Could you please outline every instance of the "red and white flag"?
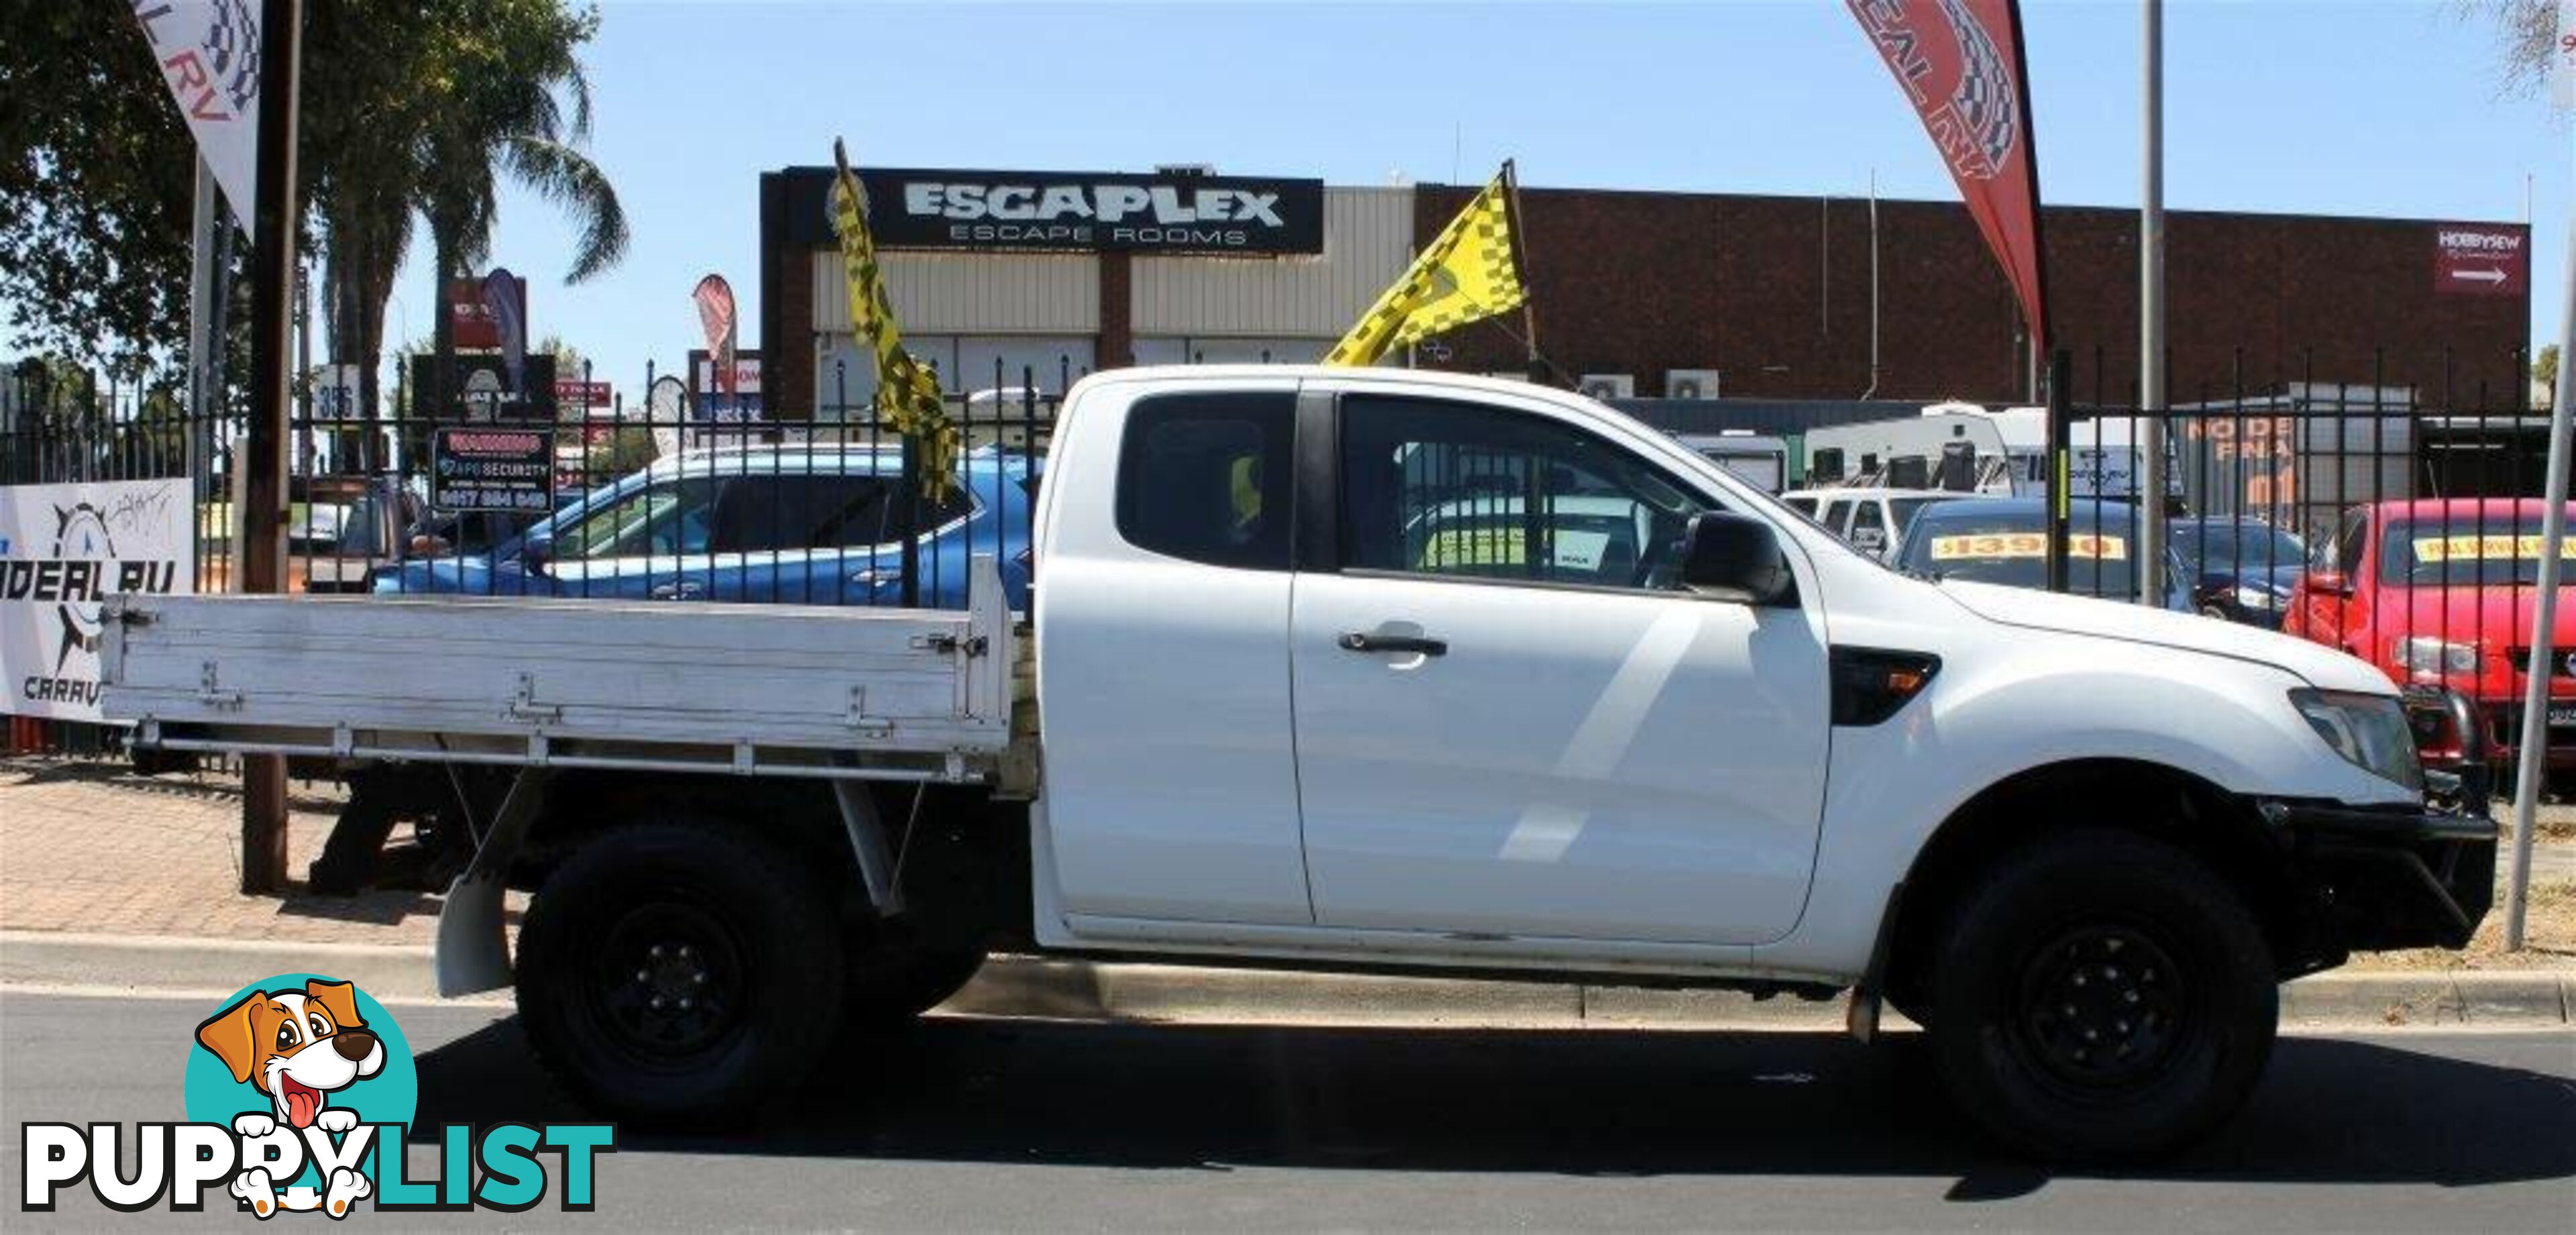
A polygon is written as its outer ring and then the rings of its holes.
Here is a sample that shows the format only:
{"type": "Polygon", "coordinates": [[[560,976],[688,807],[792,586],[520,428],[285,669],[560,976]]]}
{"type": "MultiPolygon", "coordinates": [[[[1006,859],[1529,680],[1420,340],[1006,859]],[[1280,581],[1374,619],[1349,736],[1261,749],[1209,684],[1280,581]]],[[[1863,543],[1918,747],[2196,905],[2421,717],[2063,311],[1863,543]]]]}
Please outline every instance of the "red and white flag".
{"type": "Polygon", "coordinates": [[[256,202],[257,129],[262,75],[260,60],[260,4],[255,0],[137,0],[131,13],[175,102],[238,223],[246,230],[252,228],[256,202]]]}
{"type": "Polygon", "coordinates": [[[711,384],[715,393],[734,394],[736,305],[728,282],[721,275],[709,274],[700,280],[693,293],[706,339],[713,374],[711,384]]]}
{"type": "Polygon", "coordinates": [[[2018,0],[1845,0],[1910,99],[1948,165],[1970,211],[2013,288],[2032,332],[2035,351],[2044,351],[2048,332],[2039,213],[2039,192],[2018,0]]]}

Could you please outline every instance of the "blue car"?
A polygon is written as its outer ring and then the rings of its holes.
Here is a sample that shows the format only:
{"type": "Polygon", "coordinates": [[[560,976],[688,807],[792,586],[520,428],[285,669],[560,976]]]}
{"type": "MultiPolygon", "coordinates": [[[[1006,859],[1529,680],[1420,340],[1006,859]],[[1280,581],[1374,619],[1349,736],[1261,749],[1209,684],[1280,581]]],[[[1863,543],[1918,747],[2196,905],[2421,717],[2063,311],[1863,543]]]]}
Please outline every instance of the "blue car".
{"type": "MultiPolygon", "coordinates": [[[[2046,587],[2046,503],[2039,498],[1965,498],[1921,507],[1907,527],[1896,567],[1925,577],[1958,579],[2037,589],[2046,587]]],[[[2127,601],[2136,598],[2136,510],[2126,503],[2080,499],[2070,504],[2067,579],[2069,593],[2127,601]]],[[[2187,612],[2193,610],[2187,572],[2168,546],[2164,608],[2187,612]]]]}
{"type": "Polygon", "coordinates": [[[2192,574],[2195,605],[2206,615],[2277,630],[2283,626],[2285,608],[2296,584],[2308,569],[2308,548],[2299,538],[2259,518],[2221,515],[2198,519],[2173,519],[2169,540],[2192,574]]]}
{"type": "Polygon", "coordinates": [[[1037,469],[1027,456],[985,448],[960,461],[960,483],[935,502],[925,496],[916,520],[898,502],[900,455],[892,446],[790,445],[688,452],[593,491],[481,554],[405,562],[376,572],[371,589],[378,594],[455,594],[844,605],[902,604],[904,541],[916,541],[922,607],[964,608],[972,556],[997,557],[1012,607],[1026,609],[1031,572],[1031,525],[1037,469]]]}

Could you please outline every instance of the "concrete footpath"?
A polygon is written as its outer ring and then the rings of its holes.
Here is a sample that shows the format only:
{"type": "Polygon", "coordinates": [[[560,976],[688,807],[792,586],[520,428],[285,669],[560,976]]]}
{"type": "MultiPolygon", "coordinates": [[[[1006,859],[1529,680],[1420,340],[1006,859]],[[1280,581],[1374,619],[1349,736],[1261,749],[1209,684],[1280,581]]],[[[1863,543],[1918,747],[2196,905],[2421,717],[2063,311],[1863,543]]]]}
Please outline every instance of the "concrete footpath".
{"type": "MultiPolygon", "coordinates": [[[[439,897],[416,891],[384,891],[343,899],[291,890],[283,896],[247,897],[236,891],[237,797],[216,778],[139,778],[110,765],[0,759],[0,989],[224,996],[244,983],[280,972],[317,971],[357,982],[379,998],[407,1002],[434,998],[429,948],[439,897]]],[[[1465,1028],[1817,1029],[1841,1024],[1843,1003],[1604,985],[1309,974],[1002,957],[944,1009],[950,1013],[1097,1022],[1298,1023],[1465,1028]]],[[[2551,1027],[2567,1025],[2576,1002],[2576,968],[2346,969],[2285,985],[2284,1019],[2294,1027],[2551,1027]]],[[[317,852],[339,802],[335,786],[297,786],[290,838],[291,870],[301,872],[317,852]]],[[[2563,963],[2563,945],[2537,955],[2563,963]]]]}

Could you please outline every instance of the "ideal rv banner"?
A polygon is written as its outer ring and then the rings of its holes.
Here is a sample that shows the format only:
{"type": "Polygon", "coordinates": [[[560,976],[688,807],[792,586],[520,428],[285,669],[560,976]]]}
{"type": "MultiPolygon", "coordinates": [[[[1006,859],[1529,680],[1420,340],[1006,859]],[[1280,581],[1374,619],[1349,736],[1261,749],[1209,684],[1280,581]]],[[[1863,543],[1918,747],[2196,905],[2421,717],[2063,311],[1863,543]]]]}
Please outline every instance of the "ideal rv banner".
{"type": "Polygon", "coordinates": [[[1934,139],[1984,237],[2002,267],[2032,329],[2036,353],[2044,354],[2048,330],[2039,213],[2039,192],[2018,0],[1845,0],[1934,139]]]}
{"type": "Polygon", "coordinates": [[[167,594],[192,590],[190,482],[184,479],[0,486],[0,681],[0,712],[98,722],[100,610],[106,597],[118,593],[167,594]]]}

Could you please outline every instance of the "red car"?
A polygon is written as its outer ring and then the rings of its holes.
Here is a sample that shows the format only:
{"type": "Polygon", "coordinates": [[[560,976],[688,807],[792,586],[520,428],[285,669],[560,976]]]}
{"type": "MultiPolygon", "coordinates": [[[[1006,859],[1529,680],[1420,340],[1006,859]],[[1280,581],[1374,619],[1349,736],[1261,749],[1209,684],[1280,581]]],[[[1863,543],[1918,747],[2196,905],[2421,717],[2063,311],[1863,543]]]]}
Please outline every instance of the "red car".
{"type": "MultiPolygon", "coordinates": [[[[2384,502],[2347,510],[2328,550],[2294,585],[2285,607],[2284,631],[2363,657],[2398,683],[2447,686],[2476,700],[2500,749],[2517,744],[2535,616],[2545,502],[2537,499],[2425,499],[2384,502]]],[[[2576,599],[2562,593],[2555,613],[2550,670],[2549,767],[2555,771],[2576,769],[2576,599]]],[[[2562,564],[2561,587],[2576,582],[2576,560],[2562,564]]]]}

